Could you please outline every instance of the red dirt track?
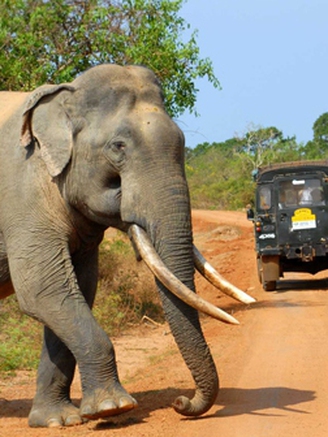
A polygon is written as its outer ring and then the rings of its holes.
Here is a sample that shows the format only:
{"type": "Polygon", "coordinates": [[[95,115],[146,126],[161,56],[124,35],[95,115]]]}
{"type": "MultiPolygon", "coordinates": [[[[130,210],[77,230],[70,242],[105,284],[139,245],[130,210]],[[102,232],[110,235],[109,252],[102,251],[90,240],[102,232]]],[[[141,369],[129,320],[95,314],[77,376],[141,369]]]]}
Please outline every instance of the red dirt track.
{"type": "MultiPolygon", "coordinates": [[[[121,337],[114,339],[120,376],[125,388],[137,399],[139,406],[136,410],[106,421],[90,422],[78,427],[56,429],[30,429],[26,423],[35,389],[35,373],[20,372],[14,379],[0,380],[0,437],[53,437],[94,435],[98,437],[159,437],[288,437],[326,437],[328,433],[328,379],[325,372],[328,362],[328,348],[327,341],[328,323],[327,282],[324,274],[314,276],[290,274],[284,280],[279,282],[277,292],[265,293],[258,282],[256,268],[252,225],[241,212],[197,211],[193,212],[195,243],[207,259],[226,278],[258,300],[255,304],[245,306],[223,295],[198,276],[196,280],[199,294],[234,315],[240,322],[240,326],[227,325],[202,316],[203,329],[219,371],[221,389],[215,404],[204,417],[196,419],[182,418],[169,406],[178,394],[193,395],[193,383],[166,325],[158,326],[151,323],[139,326],[121,337]]],[[[73,387],[73,398],[79,401],[81,394],[77,377],[73,387]]]]}

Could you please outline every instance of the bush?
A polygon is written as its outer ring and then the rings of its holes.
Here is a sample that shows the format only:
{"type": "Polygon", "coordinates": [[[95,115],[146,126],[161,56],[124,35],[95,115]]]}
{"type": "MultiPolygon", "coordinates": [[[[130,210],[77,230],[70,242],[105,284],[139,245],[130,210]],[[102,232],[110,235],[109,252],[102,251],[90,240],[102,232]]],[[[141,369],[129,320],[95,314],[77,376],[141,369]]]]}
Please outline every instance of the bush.
{"type": "Polygon", "coordinates": [[[18,369],[24,369],[28,370],[35,369],[38,363],[42,340],[42,328],[40,324],[34,320],[20,312],[15,296],[11,296],[1,303],[0,310],[0,371],[4,371],[9,372],[18,369]]]}
{"type": "Polygon", "coordinates": [[[137,323],[146,315],[156,321],[163,321],[163,315],[158,294],[154,283],[153,276],[144,264],[137,262],[132,248],[127,237],[123,234],[118,233],[114,239],[110,240],[104,240],[100,247],[99,277],[98,288],[94,311],[95,316],[106,332],[110,335],[116,335],[129,326],[137,323]]]}

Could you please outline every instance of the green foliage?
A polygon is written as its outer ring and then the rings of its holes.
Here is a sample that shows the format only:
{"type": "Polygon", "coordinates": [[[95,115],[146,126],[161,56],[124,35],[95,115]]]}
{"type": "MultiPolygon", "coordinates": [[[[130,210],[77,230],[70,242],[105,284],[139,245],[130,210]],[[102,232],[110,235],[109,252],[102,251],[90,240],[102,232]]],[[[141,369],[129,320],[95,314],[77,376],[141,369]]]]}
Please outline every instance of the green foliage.
{"type": "Polygon", "coordinates": [[[307,143],[304,148],[304,152],[309,159],[328,159],[328,113],[324,113],[313,123],[313,140],[307,143]]]}
{"type": "Polygon", "coordinates": [[[314,140],[317,141],[321,141],[327,145],[328,143],[328,113],[323,113],[314,123],[313,128],[314,140]]]}
{"type": "Polygon", "coordinates": [[[230,185],[235,183],[239,170],[236,166],[236,160],[233,159],[233,149],[225,143],[214,143],[210,145],[206,143],[196,147],[186,163],[186,172],[190,189],[192,206],[197,208],[212,209],[225,209],[234,201],[231,197],[233,192],[230,185]]]}
{"type": "MultiPolygon", "coordinates": [[[[110,335],[116,335],[131,325],[139,323],[143,316],[145,315],[158,322],[164,321],[163,314],[158,294],[155,288],[153,277],[142,263],[137,263],[132,248],[126,236],[118,234],[112,239],[103,241],[100,248],[99,271],[99,281],[96,299],[93,312],[105,331],[110,335]]],[[[0,302],[0,372],[12,372],[18,369],[35,369],[38,365],[41,348],[43,328],[41,324],[20,312],[15,296],[11,296],[0,302]]]]}
{"type": "Polygon", "coordinates": [[[28,370],[36,368],[38,363],[41,344],[42,329],[39,323],[24,315],[19,311],[17,301],[15,297],[11,295],[7,300],[0,303],[0,366],[0,371],[4,371],[8,372],[19,368],[23,368],[28,370]]]}
{"type": "Polygon", "coordinates": [[[326,143],[322,141],[319,141],[314,140],[307,142],[305,146],[304,147],[304,155],[310,160],[315,160],[328,159],[328,148],[326,143]]]}
{"type": "Polygon", "coordinates": [[[136,64],[144,65],[154,70],[161,81],[168,110],[172,116],[178,116],[187,110],[194,113],[197,91],[194,79],[206,77],[215,87],[219,87],[219,82],[214,74],[211,60],[201,58],[196,40],[197,32],[193,31],[188,41],[184,42],[185,32],[190,26],[178,15],[184,0],[91,0],[87,2],[78,0],[0,0],[0,79],[1,89],[18,90],[30,90],[44,83],[56,83],[70,81],[81,72],[90,67],[101,63],[136,64]]]}

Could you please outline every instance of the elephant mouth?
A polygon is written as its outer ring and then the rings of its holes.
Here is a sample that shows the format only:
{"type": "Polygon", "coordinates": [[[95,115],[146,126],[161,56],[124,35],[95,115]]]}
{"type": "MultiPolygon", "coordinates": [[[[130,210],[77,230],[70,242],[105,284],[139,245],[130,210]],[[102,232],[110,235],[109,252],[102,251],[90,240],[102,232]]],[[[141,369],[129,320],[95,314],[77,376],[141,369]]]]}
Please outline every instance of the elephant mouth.
{"type": "Polygon", "coordinates": [[[111,226],[120,228],[128,228],[123,226],[121,218],[121,202],[122,194],[121,187],[113,185],[111,188],[106,190],[98,196],[94,196],[91,201],[90,199],[75,205],[76,209],[82,213],[85,216],[98,223],[107,227],[111,226]]]}
{"type": "MultiPolygon", "coordinates": [[[[162,284],[175,295],[191,307],[212,317],[226,323],[239,324],[238,320],[226,312],[207,301],[192,291],[177,278],[173,275],[160,258],[153,246],[147,234],[142,228],[135,224],[130,226],[128,232],[139,258],[143,259],[147,266],[162,284]]],[[[210,282],[216,287],[231,297],[243,303],[248,304],[255,302],[255,299],[233,285],[226,280],[208,263],[195,246],[193,250],[194,256],[194,263],[197,270],[210,282]]]]}

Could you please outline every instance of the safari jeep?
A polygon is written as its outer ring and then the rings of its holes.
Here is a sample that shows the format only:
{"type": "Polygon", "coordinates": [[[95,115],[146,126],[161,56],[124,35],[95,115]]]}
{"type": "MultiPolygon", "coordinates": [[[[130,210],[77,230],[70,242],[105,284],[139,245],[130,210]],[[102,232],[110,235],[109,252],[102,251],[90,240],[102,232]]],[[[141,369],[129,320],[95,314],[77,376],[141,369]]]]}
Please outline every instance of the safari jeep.
{"type": "Polygon", "coordinates": [[[255,179],[257,184],[254,217],[255,238],[259,278],[265,291],[272,291],[276,289],[276,283],[279,278],[284,276],[284,272],[307,272],[313,274],[328,268],[328,161],[305,161],[276,164],[257,169],[255,179]]]}

